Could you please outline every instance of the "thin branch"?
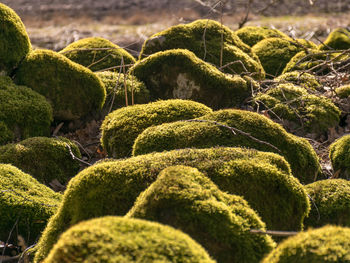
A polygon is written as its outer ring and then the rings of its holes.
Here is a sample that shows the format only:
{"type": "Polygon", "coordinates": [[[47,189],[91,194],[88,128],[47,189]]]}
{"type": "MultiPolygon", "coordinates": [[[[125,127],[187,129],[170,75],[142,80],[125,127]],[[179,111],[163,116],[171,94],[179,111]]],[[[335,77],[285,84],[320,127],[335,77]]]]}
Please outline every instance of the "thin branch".
{"type": "MultiPolygon", "coordinates": [[[[4,257],[6,248],[9,243],[10,240],[13,232],[18,223],[19,219],[19,218],[18,216],[12,228],[11,229],[5,244],[4,247],[3,251],[2,252],[2,256],[0,260],[0,263],[2,263],[3,262],[2,257],[4,257]]],[[[0,191],[3,192],[5,191],[0,191]]]]}
{"type": "Polygon", "coordinates": [[[67,147],[69,150],[69,152],[73,160],[76,160],[83,164],[88,165],[86,166],[90,166],[93,165],[75,156],[74,153],[73,153],[71,148],[69,144],[67,143],[65,143],[67,147]]]}
{"type": "Polygon", "coordinates": [[[239,22],[238,27],[239,29],[243,27],[248,21],[249,16],[251,8],[251,7],[253,0],[249,0],[247,4],[246,11],[246,13],[243,19],[239,22]]]}
{"type": "Polygon", "coordinates": [[[298,234],[298,232],[290,231],[274,231],[268,230],[264,231],[256,229],[252,229],[251,228],[250,233],[254,234],[269,235],[275,236],[284,237],[294,236],[298,234]]]}

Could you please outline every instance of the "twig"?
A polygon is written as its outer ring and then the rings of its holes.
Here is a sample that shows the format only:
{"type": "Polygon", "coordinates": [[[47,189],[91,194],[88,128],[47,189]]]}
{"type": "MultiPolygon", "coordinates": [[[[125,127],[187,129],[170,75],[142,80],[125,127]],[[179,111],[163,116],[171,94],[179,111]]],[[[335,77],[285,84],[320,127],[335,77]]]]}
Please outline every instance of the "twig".
{"type": "Polygon", "coordinates": [[[255,234],[268,235],[284,237],[293,236],[298,234],[298,232],[290,231],[274,231],[268,230],[264,231],[256,229],[252,229],[251,228],[250,233],[255,234]]]}
{"type": "Polygon", "coordinates": [[[19,258],[18,263],[20,263],[23,257],[27,255],[26,254],[30,249],[34,248],[37,244],[36,243],[26,248],[21,254],[19,258]]]}
{"type": "Polygon", "coordinates": [[[113,89],[112,99],[111,102],[108,112],[108,115],[112,110],[116,94],[116,91],[118,87],[120,81],[120,77],[122,73],[121,72],[123,67],[122,66],[122,65],[124,61],[121,61],[121,65],[119,69],[118,78],[116,84],[113,89]]]}
{"type": "Polygon", "coordinates": [[[52,134],[52,136],[57,136],[57,134],[64,124],[64,122],[61,122],[55,129],[52,134]]]}
{"type": "Polygon", "coordinates": [[[239,22],[238,26],[239,30],[241,28],[247,23],[249,16],[251,8],[251,3],[252,5],[253,0],[249,0],[247,4],[246,11],[246,13],[243,19],[239,22]]]}
{"type": "MultiPolygon", "coordinates": [[[[11,238],[13,232],[18,223],[19,219],[19,217],[17,217],[17,218],[12,228],[13,229],[11,229],[6,242],[4,246],[4,248],[2,252],[2,257],[4,257],[6,248],[11,238]]],[[[0,262],[0,263],[4,262],[3,261],[1,257],[0,262]]]]}
{"type": "Polygon", "coordinates": [[[88,166],[89,166],[93,165],[75,156],[74,153],[73,153],[71,148],[69,144],[67,143],[65,143],[67,147],[69,150],[69,152],[73,160],[76,160],[88,166]]]}

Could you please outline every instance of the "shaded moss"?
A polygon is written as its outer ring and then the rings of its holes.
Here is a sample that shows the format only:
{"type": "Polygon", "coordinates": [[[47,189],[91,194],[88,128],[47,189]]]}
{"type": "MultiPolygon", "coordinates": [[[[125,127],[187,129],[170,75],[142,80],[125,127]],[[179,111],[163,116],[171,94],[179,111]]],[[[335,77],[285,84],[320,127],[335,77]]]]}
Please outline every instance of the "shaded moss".
{"type": "Polygon", "coordinates": [[[71,61],[62,55],[52,51],[46,50],[37,50],[31,52],[22,62],[16,73],[15,80],[16,83],[25,85],[36,91],[46,97],[52,105],[55,119],[64,120],[73,120],[78,119],[101,109],[104,103],[105,97],[105,89],[102,82],[88,69],[78,64],[71,61]]]}
{"type": "Polygon", "coordinates": [[[160,101],[147,104],[136,105],[123,108],[116,110],[108,115],[103,122],[101,127],[102,135],[101,141],[103,147],[111,157],[118,158],[131,156],[132,146],[137,136],[145,129],[151,126],[173,121],[196,118],[211,112],[212,110],[204,105],[196,102],[183,100],[167,100],[165,101],[160,101]]]}
{"type": "Polygon", "coordinates": [[[268,236],[255,235],[250,233],[250,229],[256,229],[265,230],[265,225],[244,199],[235,195],[230,195],[223,192],[208,178],[202,173],[195,168],[184,166],[173,166],[165,169],[159,174],[156,181],[149,186],[144,192],[139,195],[132,209],[128,212],[127,217],[134,217],[158,222],[169,225],[186,233],[199,243],[219,262],[260,262],[263,256],[271,251],[274,246],[272,239],[268,236]]]}
{"type": "Polygon", "coordinates": [[[302,87],[310,91],[312,91],[317,90],[321,88],[321,84],[318,81],[315,75],[310,74],[305,72],[297,71],[293,71],[291,72],[287,72],[274,79],[274,81],[282,83],[291,83],[298,86],[302,87]]]}
{"type": "Polygon", "coordinates": [[[350,47],[350,32],[344,28],[337,28],[330,33],[325,41],[319,47],[320,50],[326,50],[330,49],[341,50],[349,49],[350,47]]]}
{"type": "Polygon", "coordinates": [[[339,87],[335,89],[335,92],[339,98],[346,98],[350,96],[350,85],[348,84],[349,85],[344,85],[339,87]]]}
{"type": "Polygon", "coordinates": [[[135,63],[135,58],[124,49],[108,40],[100,37],[91,37],[89,38],[81,39],[72,43],[59,52],[61,54],[73,61],[88,68],[93,71],[108,70],[115,70],[116,66],[117,67],[125,64],[126,70],[131,66],[130,65],[135,63]],[[123,61],[124,64],[122,64],[122,57],[123,61]]]}
{"type": "Polygon", "coordinates": [[[12,131],[8,129],[7,125],[2,121],[0,121],[0,145],[5,144],[8,142],[13,141],[14,137],[14,135],[12,131]]]}
{"type": "Polygon", "coordinates": [[[350,135],[346,135],[340,138],[339,138],[329,146],[329,157],[332,163],[333,169],[336,174],[337,172],[337,176],[341,178],[350,179],[350,135]]]}

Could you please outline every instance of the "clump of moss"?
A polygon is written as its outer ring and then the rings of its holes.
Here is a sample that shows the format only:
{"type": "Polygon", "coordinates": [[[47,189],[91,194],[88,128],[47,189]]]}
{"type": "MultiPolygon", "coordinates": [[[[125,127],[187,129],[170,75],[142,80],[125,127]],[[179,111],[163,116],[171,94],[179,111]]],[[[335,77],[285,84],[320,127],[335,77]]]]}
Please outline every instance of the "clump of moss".
{"type": "Polygon", "coordinates": [[[318,46],[313,42],[309,40],[303,39],[298,39],[300,38],[296,39],[295,38],[295,42],[305,49],[314,49],[312,50],[318,49],[318,46]]]}
{"type": "Polygon", "coordinates": [[[302,87],[309,91],[313,91],[317,90],[321,88],[321,84],[318,81],[316,76],[315,75],[304,72],[298,71],[294,71],[290,72],[286,72],[273,80],[279,83],[291,83],[298,86],[302,87]]]}
{"type": "Polygon", "coordinates": [[[227,194],[219,190],[217,186],[208,178],[202,173],[195,168],[183,166],[172,166],[163,170],[159,175],[156,181],[149,186],[144,192],[139,195],[133,207],[126,216],[129,217],[134,217],[158,222],[169,225],[186,233],[199,243],[219,262],[260,262],[263,256],[271,251],[274,246],[273,242],[269,236],[261,236],[250,233],[250,229],[256,229],[265,230],[265,225],[244,199],[238,196],[227,194]]]}
{"type": "Polygon", "coordinates": [[[334,49],[335,50],[342,50],[349,49],[350,47],[350,32],[344,28],[337,28],[331,32],[325,41],[320,45],[319,49],[322,50],[334,49]]]}
{"type": "Polygon", "coordinates": [[[332,163],[333,169],[338,175],[338,177],[344,178],[348,180],[350,180],[350,135],[346,135],[338,139],[329,146],[329,157],[332,163]]]}
{"type": "Polygon", "coordinates": [[[215,263],[208,254],[199,244],[194,241],[187,235],[171,227],[143,220],[108,216],[83,222],[74,226],[61,235],[59,240],[43,263],[82,262],[98,263],[101,262],[139,262],[190,263],[215,263]]]}
{"type": "Polygon", "coordinates": [[[345,99],[349,97],[350,95],[350,85],[348,84],[346,85],[344,85],[339,87],[335,89],[335,92],[339,98],[341,98],[345,99]]]}
{"type": "Polygon", "coordinates": [[[127,157],[131,155],[132,147],[134,141],[143,130],[151,126],[173,121],[196,118],[211,112],[212,110],[206,106],[197,102],[182,100],[168,100],[166,101],[160,101],[147,104],[134,105],[116,110],[108,115],[106,117],[101,126],[102,136],[101,140],[103,148],[104,148],[110,157],[118,158],[127,157]]]}
{"type": "Polygon", "coordinates": [[[82,39],[72,43],[62,50],[59,53],[65,56],[71,60],[75,62],[88,68],[93,71],[110,70],[115,70],[117,67],[125,65],[126,71],[131,65],[135,63],[135,58],[124,49],[108,40],[100,37],[92,37],[88,38],[82,39]]]}
{"type": "Polygon", "coordinates": [[[50,132],[50,125],[52,121],[52,109],[50,105],[43,96],[32,90],[26,87],[15,85],[9,77],[0,76],[0,131],[3,135],[0,136],[0,144],[8,143],[13,140],[23,139],[34,136],[48,136],[50,132]]]}
{"type": "Polygon", "coordinates": [[[105,89],[102,83],[95,74],[88,69],[55,52],[47,50],[37,50],[31,52],[22,62],[16,73],[15,80],[16,83],[27,86],[46,97],[52,105],[53,109],[54,118],[60,120],[75,120],[86,116],[95,111],[99,111],[103,106],[105,98],[105,89]]]}
{"type": "Polygon", "coordinates": [[[31,175],[40,182],[48,185],[52,180],[57,179],[61,184],[65,184],[72,177],[76,175],[80,167],[78,162],[71,157],[70,150],[76,157],[81,158],[80,152],[78,148],[74,143],[63,137],[57,138],[33,137],[14,144],[8,144],[0,147],[0,163],[6,163],[14,165],[23,171],[31,175]]]}
{"type": "Polygon", "coordinates": [[[317,263],[324,262],[322,263],[350,262],[350,228],[331,226],[325,226],[325,227],[300,233],[293,237],[289,238],[283,242],[264,259],[261,263],[287,263],[291,262],[306,263],[317,263]]]}
{"type": "Polygon", "coordinates": [[[300,138],[288,133],[279,125],[262,115],[255,113],[246,111],[229,109],[214,112],[203,116],[195,120],[196,122],[181,121],[170,123],[166,123],[161,125],[148,128],[139,135],[135,141],[133,148],[133,154],[138,155],[156,151],[160,152],[166,150],[178,149],[191,147],[200,148],[208,148],[218,146],[243,147],[253,148],[258,150],[277,153],[282,155],[290,164],[292,169],[293,175],[299,179],[302,183],[310,183],[314,181],[320,173],[320,166],[317,155],[307,140],[300,138]],[[247,133],[244,135],[238,132],[233,133],[230,129],[221,125],[235,128],[247,133]],[[252,136],[261,141],[256,141],[247,135],[248,134],[252,136]]]}
{"type": "Polygon", "coordinates": [[[305,218],[304,222],[306,226],[315,227],[319,227],[327,224],[331,224],[344,226],[349,227],[350,225],[350,181],[342,179],[329,179],[327,180],[321,180],[305,186],[305,188],[311,199],[313,204],[311,207],[311,211],[309,215],[305,218]]]}
{"type": "Polygon", "coordinates": [[[13,70],[27,54],[30,51],[31,47],[30,41],[26,31],[25,27],[20,18],[12,9],[5,5],[0,3],[0,19],[1,23],[0,38],[0,75],[9,75],[13,70]]]}
{"type": "Polygon", "coordinates": [[[169,166],[182,165],[194,167],[207,176],[222,190],[230,194],[241,195],[260,216],[270,229],[289,230],[301,230],[303,218],[307,215],[309,208],[309,202],[303,187],[291,174],[289,165],[282,157],[276,154],[238,148],[221,148],[217,147],[209,149],[188,149],[144,155],[126,159],[106,161],[89,167],[81,172],[70,181],[64,195],[64,199],[59,211],[51,219],[38,244],[38,251],[36,255],[36,263],[46,257],[60,234],[72,225],[84,220],[105,215],[124,215],[130,210],[139,194],[155,181],[160,171],[169,166]]]}
{"type": "Polygon", "coordinates": [[[28,174],[9,164],[0,164],[0,212],[0,240],[6,240],[10,237],[10,242],[16,242],[17,235],[20,235],[30,244],[36,240],[45,226],[48,220],[56,211],[62,196],[45,186],[41,184],[28,174]],[[10,230],[15,227],[16,231],[10,236],[10,230]]]}

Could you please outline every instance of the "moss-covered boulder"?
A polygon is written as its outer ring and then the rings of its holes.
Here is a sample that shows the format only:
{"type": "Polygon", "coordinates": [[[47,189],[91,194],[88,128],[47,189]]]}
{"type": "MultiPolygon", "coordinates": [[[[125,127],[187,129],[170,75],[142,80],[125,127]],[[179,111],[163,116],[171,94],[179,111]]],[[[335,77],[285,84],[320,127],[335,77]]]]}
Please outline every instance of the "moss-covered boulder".
{"type": "Polygon", "coordinates": [[[279,125],[262,115],[255,113],[246,111],[229,109],[218,111],[205,115],[193,121],[181,121],[163,124],[158,126],[150,127],[140,134],[135,141],[133,148],[133,154],[138,155],[156,151],[160,152],[166,150],[178,149],[191,147],[200,148],[208,148],[218,146],[243,147],[253,148],[258,150],[277,153],[283,156],[290,163],[293,175],[299,179],[302,183],[310,183],[314,181],[320,173],[320,166],[317,155],[310,144],[304,139],[300,138],[288,133],[279,125]],[[229,126],[246,133],[246,135],[234,130],[230,130],[229,126]]]}
{"type": "Polygon", "coordinates": [[[345,227],[325,226],[325,227],[300,233],[293,237],[289,238],[282,243],[265,258],[261,263],[289,263],[293,262],[304,263],[346,263],[350,262],[350,229],[345,227]]]}
{"type": "Polygon", "coordinates": [[[333,168],[334,172],[337,173],[337,176],[345,179],[350,180],[350,135],[346,135],[338,139],[329,146],[329,157],[331,161],[333,168]]]}
{"type": "Polygon", "coordinates": [[[12,9],[5,5],[0,3],[0,19],[1,23],[0,28],[0,75],[9,75],[13,70],[19,63],[29,52],[31,48],[31,44],[24,25],[21,20],[19,16],[12,9]]]}
{"type": "Polygon", "coordinates": [[[17,238],[17,235],[21,235],[29,245],[33,243],[38,237],[46,225],[49,218],[55,213],[62,198],[61,194],[56,193],[47,187],[41,184],[31,176],[23,172],[14,166],[7,164],[0,164],[0,240],[7,241],[9,237],[11,242],[16,242],[17,238]],[[10,235],[11,229],[17,229],[10,235]]]}
{"type": "Polygon", "coordinates": [[[105,100],[105,89],[102,83],[95,74],[88,69],[78,64],[73,62],[64,56],[52,51],[46,50],[37,50],[31,52],[21,63],[16,73],[15,80],[17,84],[25,85],[46,97],[53,107],[53,114],[55,119],[62,120],[75,120],[86,116],[101,109],[105,100]]]}
{"type": "Polygon", "coordinates": [[[107,115],[101,126],[102,136],[101,140],[103,148],[105,149],[109,156],[116,158],[121,158],[130,156],[132,151],[132,146],[134,141],[141,132],[150,126],[157,125],[162,123],[180,120],[197,118],[211,112],[212,110],[206,106],[197,102],[182,100],[169,100],[165,101],[160,101],[147,104],[143,104],[131,106],[119,109],[107,115]]]}
{"type": "Polygon", "coordinates": [[[314,49],[312,50],[318,49],[318,46],[313,42],[309,40],[303,39],[297,38],[299,39],[295,39],[295,42],[300,45],[303,49],[314,49]]]}
{"type": "Polygon", "coordinates": [[[74,143],[63,137],[57,138],[33,137],[14,144],[8,144],[0,147],[0,163],[6,163],[14,165],[23,171],[31,175],[40,182],[48,185],[52,180],[57,179],[61,184],[65,184],[70,178],[76,175],[80,167],[78,162],[72,158],[70,151],[77,157],[82,158],[78,148],[74,143]]]}
{"type": "Polygon", "coordinates": [[[327,38],[319,47],[320,50],[329,50],[327,49],[342,50],[349,49],[350,47],[350,33],[347,29],[343,28],[337,28],[330,33],[327,38]]]}
{"type": "Polygon", "coordinates": [[[326,180],[321,180],[305,186],[307,192],[311,199],[311,210],[309,215],[304,221],[305,226],[310,227],[318,227],[323,226],[327,224],[339,225],[343,226],[350,227],[350,181],[342,179],[330,179],[326,180]]]}
{"type": "Polygon", "coordinates": [[[16,86],[9,77],[0,76],[0,144],[4,144],[13,141],[35,136],[48,136],[50,132],[50,125],[52,121],[52,109],[50,105],[44,97],[36,92],[24,86],[16,86]]]}
{"type": "Polygon", "coordinates": [[[135,63],[135,58],[123,48],[117,45],[106,39],[99,37],[91,37],[89,38],[81,39],[72,43],[62,50],[59,53],[65,56],[71,60],[75,62],[88,68],[93,71],[110,70],[116,70],[120,66],[124,65],[126,70],[133,64],[135,63]]]}
{"type": "Polygon", "coordinates": [[[264,255],[270,252],[274,246],[273,242],[269,236],[254,235],[250,233],[250,229],[256,229],[265,230],[265,225],[244,199],[235,195],[230,195],[220,191],[216,185],[202,173],[195,168],[183,166],[173,166],[165,169],[160,173],[156,181],[149,186],[137,199],[132,209],[128,212],[127,217],[134,217],[159,222],[163,224],[170,225],[186,233],[199,243],[219,262],[247,262],[251,263],[256,262],[260,262],[264,255]]]}
{"type": "Polygon", "coordinates": [[[322,87],[317,78],[315,75],[304,72],[298,71],[293,71],[291,72],[287,72],[274,79],[275,82],[280,83],[291,83],[298,86],[302,87],[311,92],[319,89],[322,87]]]}
{"type": "Polygon", "coordinates": [[[350,95],[350,86],[348,83],[347,85],[343,85],[335,89],[335,92],[338,97],[342,99],[345,99],[349,97],[350,95]]]}
{"type": "Polygon", "coordinates": [[[98,263],[103,262],[107,263],[118,262],[150,262],[179,263],[213,263],[215,262],[202,247],[188,236],[180,231],[167,226],[156,223],[138,219],[131,219],[110,216],[86,221],[74,226],[61,235],[59,240],[43,263],[81,262],[98,263]]]}
{"type": "Polygon", "coordinates": [[[223,191],[228,193],[242,196],[261,217],[269,229],[290,230],[301,230],[303,219],[307,215],[310,205],[304,189],[297,179],[291,175],[288,163],[279,155],[238,148],[221,148],[217,147],[210,149],[188,149],[144,155],[120,160],[112,160],[96,164],[82,171],[70,181],[64,195],[63,201],[58,212],[51,219],[39,242],[36,257],[36,263],[46,257],[60,234],[72,225],[84,220],[105,215],[124,215],[131,209],[140,193],[149,187],[151,183],[155,181],[160,171],[170,166],[177,165],[182,165],[194,167],[207,176],[223,191]]]}

